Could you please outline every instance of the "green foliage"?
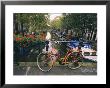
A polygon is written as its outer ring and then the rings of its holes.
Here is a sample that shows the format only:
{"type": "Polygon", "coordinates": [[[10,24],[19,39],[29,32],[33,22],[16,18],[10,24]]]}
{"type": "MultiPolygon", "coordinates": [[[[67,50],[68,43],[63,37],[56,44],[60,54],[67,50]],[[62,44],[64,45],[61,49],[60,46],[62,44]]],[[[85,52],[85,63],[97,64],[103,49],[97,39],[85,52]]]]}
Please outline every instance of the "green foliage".
{"type": "Polygon", "coordinates": [[[46,13],[15,13],[14,16],[15,23],[17,23],[19,24],[15,26],[17,26],[22,24],[26,29],[28,32],[32,32],[32,31],[36,32],[37,30],[41,30],[49,28],[48,27],[47,23],[48,21],[48,14],[46,13]]]}
{"type": "Polygon", "coordinates": [[[74,14],[71,13],[67,14],[63,14],[63,16],[64,16],[62,21],[63,21],[62,27],[68,29],[74,29],[74,31],[80,34],[81,34],[85,33],[85,29],[88,29],[90,31],[96,30],[97,26],[97,14],[93,13],[78,13],[74,14]]]}
{"type": "Polygon", "coordinates": [[[52,21],[51,24],[51,28],[60,29],[62,28],[62,17],[58,17],[58,18],[52,21]]]}
{"type": "Polygon", "coordinates": [[[15,25],[14,30],[19,31],[17,28],[17,27],[22,29],[19,30],[22,32],[22,35],[24,31],[31,32],[37,32],[46,30],[51,28],[60,29],[64,29],[73,30],[76,34],[76,35],[84,37],[85,36],[86,38],[86,33],[89,32],[90,34],[90,36],[86,39],[91,40],[93,40],[93,37],[94,33],[97,33],[97,14],[95,13],[63,13],[62,16],[56,17],[53,21],[49,21],[49,14],[45,13],[15,13],[14,16],[14,21],[15,25]],[[18,27],[19,26],[21,27],[18,27]]]}
{"type": "Polygon", "coordinates": [[[96,28],[96,26],[97,18],[96,20],[97,15],[93,13],[84,13],[80,14],[82,13],[78,13],[74,14],[70,13],[65,15],[64,13],[63,23],[63,27],[71,29],[74,28],[82,29],[83,27],[83,29],[86,28],[91,28],[93,24],[96,28]]]}

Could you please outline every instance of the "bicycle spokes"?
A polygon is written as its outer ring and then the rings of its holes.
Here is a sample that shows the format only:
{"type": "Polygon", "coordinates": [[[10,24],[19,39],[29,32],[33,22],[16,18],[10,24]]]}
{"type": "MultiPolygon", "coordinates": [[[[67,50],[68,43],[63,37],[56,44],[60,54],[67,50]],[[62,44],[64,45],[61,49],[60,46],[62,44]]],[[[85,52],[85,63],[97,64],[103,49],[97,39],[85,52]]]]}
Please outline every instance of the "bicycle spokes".
{"type": "Polygon", "coordinates": [[[52,67],[52,62],[48,55],[49,54],[39,54],[38,58],[37,59],[37,64],[40,70],[45,72],[50,70],[52,67]]]}

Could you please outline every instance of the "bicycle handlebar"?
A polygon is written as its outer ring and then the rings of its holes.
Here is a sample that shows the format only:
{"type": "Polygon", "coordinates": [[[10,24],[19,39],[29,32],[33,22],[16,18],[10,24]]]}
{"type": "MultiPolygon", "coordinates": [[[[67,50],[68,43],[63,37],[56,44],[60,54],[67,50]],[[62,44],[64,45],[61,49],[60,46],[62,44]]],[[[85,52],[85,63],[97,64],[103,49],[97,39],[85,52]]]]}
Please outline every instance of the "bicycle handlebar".
{"type": "Polygon", "coordinates": [[[50,41],[52,42],[59,43],[64,42],[68,43],[71,42],[75,42],[73,41],[50,41]]]}

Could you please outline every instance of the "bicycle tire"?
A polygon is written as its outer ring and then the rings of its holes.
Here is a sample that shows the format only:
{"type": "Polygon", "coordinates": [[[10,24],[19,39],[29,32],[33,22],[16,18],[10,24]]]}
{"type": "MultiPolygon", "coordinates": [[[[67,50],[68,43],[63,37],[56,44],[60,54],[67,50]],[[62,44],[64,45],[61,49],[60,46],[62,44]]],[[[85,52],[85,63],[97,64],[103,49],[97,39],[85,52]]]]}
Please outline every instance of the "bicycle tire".
{"type": "Polygon", "coordinates": [[[72,60],[70,60],[67,66],[69,66],[67,67],[74,70],[77,69],[81,67],[83,63],[83,61],[84,60],[80,59],[76,61],[72,60]]]}
{"type": "Polygon", "coordinates": [[[47,72],[51,70],[52,68],[52,66],[48,65],[51,63],[51,59],[49,58],[47,58],[47,54],[41,53],[40,53],[37,58],[37,65],[40,70],[44,72],[47,72]],[[43,57],[44,56],[46,57],[43,57]]]}
{"type": "Polygon", "coordinates": [[[74,62],[69,62],[68,67],[69,68],[74,70],[80,68],[81,67],[81,63],[80,65],[77,61],[77,66],[75,66],[76,63],[74,62]]]}

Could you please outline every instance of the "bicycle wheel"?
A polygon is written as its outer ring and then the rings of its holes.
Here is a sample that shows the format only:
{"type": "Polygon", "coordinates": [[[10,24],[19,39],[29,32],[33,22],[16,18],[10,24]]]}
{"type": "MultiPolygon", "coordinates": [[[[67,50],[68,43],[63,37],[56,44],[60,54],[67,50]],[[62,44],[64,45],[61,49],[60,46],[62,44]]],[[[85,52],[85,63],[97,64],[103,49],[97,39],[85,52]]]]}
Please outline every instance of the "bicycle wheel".
{"type": "Polygon", "coordinates": [[[48,55],[49,54],[44,54],[42,53],[38,55],[37,61],[37,65],[40,70],[44,72],[47,72],[51,70],[52,66],[52,62],[48,55]]]}
{"type": "Polygon", "coordinates": [[[73,57],[69,59],[72,59],[70,60],[69,60],[68,67],[71,69],[77,69],[81,67],[82,63],[82,59],[81,58],[76,60],[73,59],[73,57]]]}
{"type": "Polygon", "coordinates": [[[71,69],[77,69],[81,67],[81,64],[79,62],[75,62],[71,61],[73,62],[69,62],[68,67],[71,69]]]}

